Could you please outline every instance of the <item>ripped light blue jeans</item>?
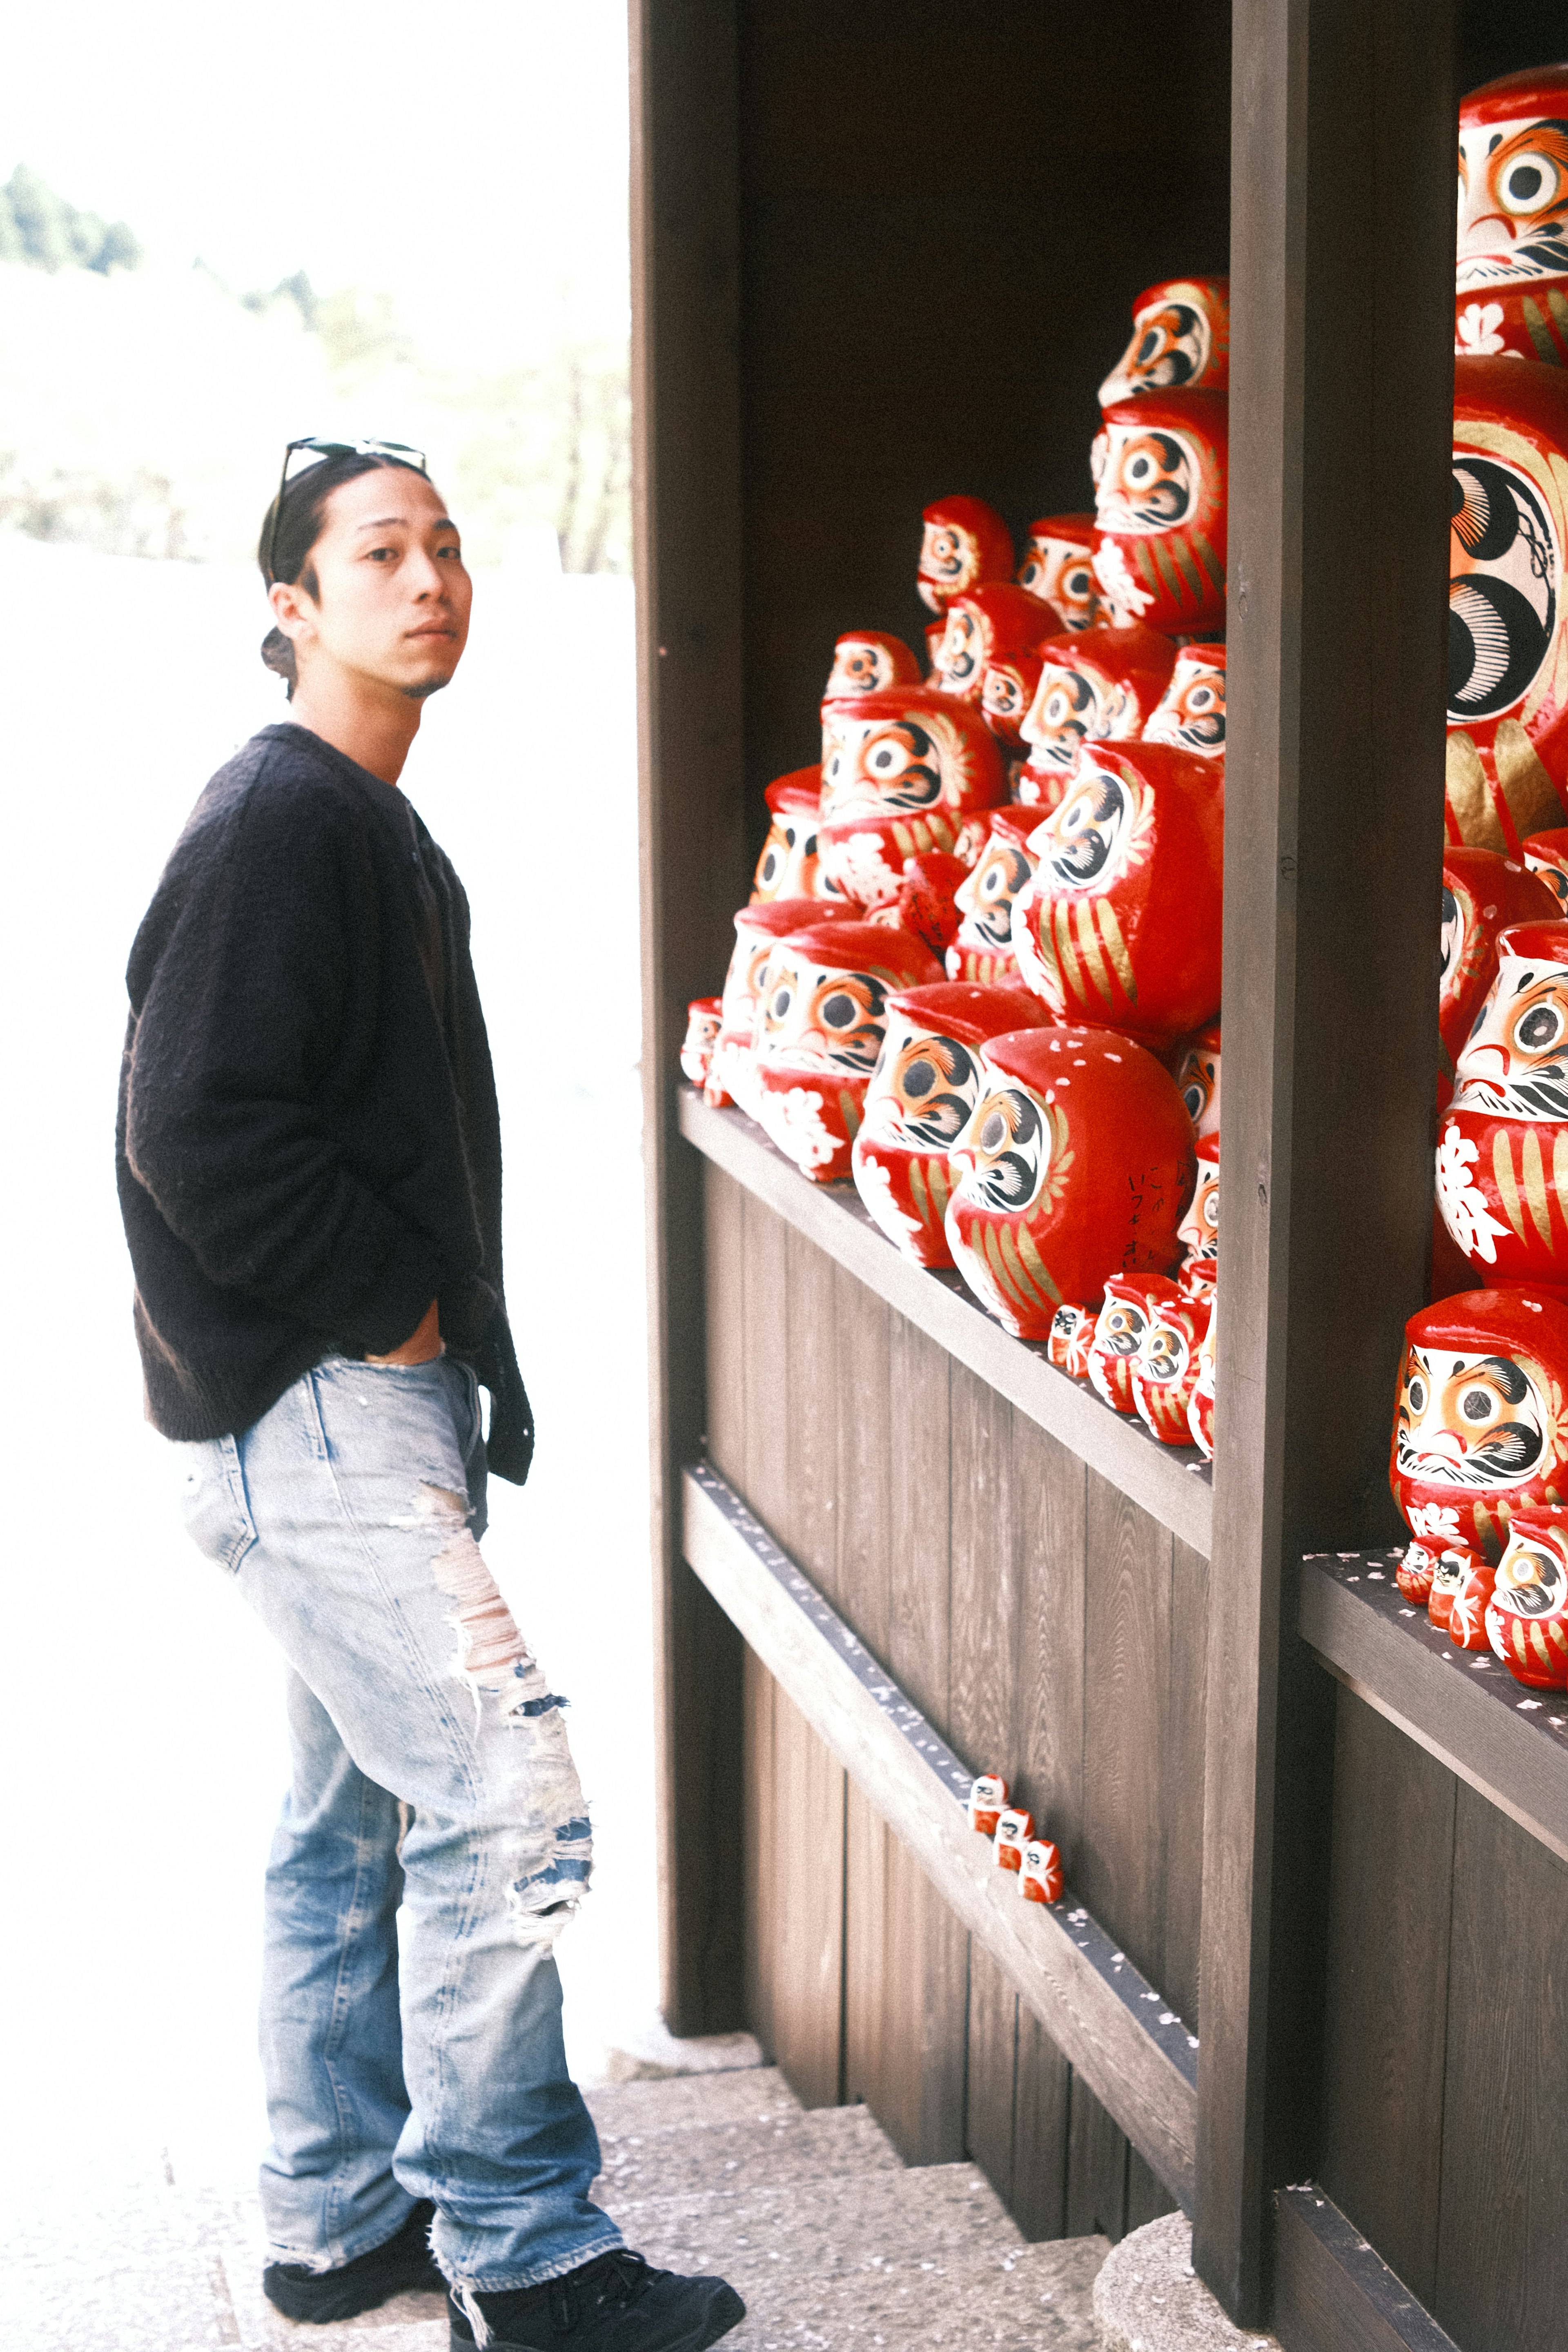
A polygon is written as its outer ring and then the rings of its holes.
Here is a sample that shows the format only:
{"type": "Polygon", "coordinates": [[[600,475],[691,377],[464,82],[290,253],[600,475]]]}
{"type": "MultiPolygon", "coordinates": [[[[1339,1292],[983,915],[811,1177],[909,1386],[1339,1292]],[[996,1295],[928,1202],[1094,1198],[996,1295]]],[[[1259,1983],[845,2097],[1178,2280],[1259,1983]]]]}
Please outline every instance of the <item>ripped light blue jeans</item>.
{"type": "Polygon", "coordinates": [[[475,2293],[521,2287],[556,2276],[620,2243],[620,2232],[587,2194],[600,2164],[596,2132],[565,2063],[553,1943],[588,1878],[591,1832],[557,1698],[531,1657],[478,1546],[485,1526],[484,1457],[473,1375],[451,1358],[395,1369],[330,1357],[242,1435],[182,1446],[185,1522],[201,1549],[227,1568],[286,1656],[293,1775],[268,1864],[261,2042],[271,2133],[260,2185],[272,2260],[334,2268],[396,2235],[416,2199],[436,2202],[433,2250],[448,2280],[475,2293]]]}

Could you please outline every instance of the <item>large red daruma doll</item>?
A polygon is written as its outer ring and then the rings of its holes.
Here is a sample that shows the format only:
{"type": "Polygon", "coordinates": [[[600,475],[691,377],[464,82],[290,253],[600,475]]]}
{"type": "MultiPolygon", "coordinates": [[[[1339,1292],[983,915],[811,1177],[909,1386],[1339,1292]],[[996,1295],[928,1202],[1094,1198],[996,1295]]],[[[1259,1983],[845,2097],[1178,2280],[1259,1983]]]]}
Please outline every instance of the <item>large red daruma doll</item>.
{"type": "Polygon", "coordinates": [[[1099,387],[1101,408],[1150,394],[1186,388],[1225,392],[1228,386],[1229,320],[1227,278],[1221,278],[1164,280],[1148,288],[1134,302],[1132,337],[1119,364],[1099,387]]]}
{"type": "Polygon", "coordinates": [[[1029,754],[1016,790],[1019,802],[1047,809],[1058,803],[1086,740],[1118,740],[1140,737],[1168,691],[1177,653],[1168,637],[1141,626],[1120,628],[1105,625],[1045,643],[1035,696],[1019,730],[1029,754]]]}
{"type": "Polygon", "coordinates": [[[1009,804],[989,813],[989,833],[974,864],[954,896],[960,920],[955,938],[945,952],[948,978],[992,987],[1017,983],[1021,975],[1012,944],[1012,912],[1015,900],[1034,873],[1035,858],[1027,845],[1039,822],[1039,811],[1009,804]]]}
{"type": "Polygon", "coordinates": [[[844,919],[797,929],[778,940],[768,961],[758,1004],[752,1072],[753,1113],[773,1141],[814,1181],[834,1181],[849,1176],[851,1145],[860,1124],[866,1093],[882,1047],[888,999],[895,989],[921,986],[942,980],[942,967],[919,940],[889,926],[844,919]]]}
{"type": "Polygon", "coordinates": [[[1059,1019],[1104,1023],[1163,1045],[1212,1020],[1220,1002],[1224,805],[1223,769],[1166,744],[1134,743],[1087,745],[1067,796],[1030,839],[1037,869],[1014,903],[1013,939],[1023,978],[1059,1019]]]}
{"type": "Polygon", "coordinates": [[[1102,1029],[1060,1026],[1004,1035],[981,1047],[982,1097],[953,1149],[955,1183],[944,1223],[954,1264],[976,1297],[1016,1337],[1045,1340],[1060,1304],[1098,1300],[1109,1277],[1121,1273],[1166,1274],[1180,1251],[1175,1233],[1193,1179],[1191,1124],[1174,1082],[1156,1060],[1131,1041],[1102,1029]]]}
{"type": "Polygon", "coordinates": [[[1563,824],[1563,788],[1568,771],[1568,606],[1564,595],[1564,549],[1568,544],[1568,371],[1506,359],[1460,359],[1456,371],[1449,604],[1447,799],[1450,825],[1468,844],[1519,854],[1525,835],[1563,824]]]}
{"type": "Polygon", "coordinates": [[[923,531],[917,582],[920,596],[931,612],[943,615],[954,598],[989,581],[1009,582],[1014,569],[1014,551],[1010,532],[1001,516],[983,499],[956,493],[943,498],[922,510],[923,531]]]}
{"type": "Polygon", "coordinates": [[[1138,622],[1160,631],[1190,635],[1225,627],[1227,472],[1227,395],[1215,391],[1159,393],[1119,403],[1103,411],[1103,430],[1094,444],[1097,507],[1094,564],[1098,584],[1118,624],[1138,622]]]}
{"type": "Polygon", "coordinates": [[[889,999],[884,1046],[866,1095],[863,1121],[853,1141],[854,1181],[869,1214],[899,1249],[924,1267],[945,1267],[953,1264],[943,1223],[953,1176],[949,1153],[974,1108],[981,1082],[979,1049],[994,1036],[1046,1024],[1046,1011],[1025,989],[949,982],[897,992],[889,999]]]}
{"type": "Polygon", "coordinates": [[[1482,1013],[1457,1061],[1453,1101],[1440,1118],[1436,1165],[1437,1202],[1448,1233],[1482,1281],[1568,1283],[1568,922],[1559,919],[1513,926],[1498,935],[1498,970],[1482,1013]]]}
{"type": "Polygon", "coordinates": [[[1456,279],[1456,353],[1467,355],[1509,355],[1559,366],[1568,365],[1568,64],[1516,72],[1480,88],[1465,97],[1459,109],[1458,241],[1456,279]]]}
{"type": "Polygon", "coordinates": [[[936,852],[953,855],[965,830],[965,819],[1006,801],[1002,753],[977,709],[931,688],[901,688],[823,706],[823,772],[819,854],[828,887],[870,909],[897,898],[908,857],[936,852]]]}
{"type": "Polygon", "coordinates": [[[1415,1538],[1436,1549],[1467,1547],[1494,1565],[1500,1559],[1513,1512],[1534,1505],[1560,1505],[1568,1484],[1568,1306],[1546,1290],[1476,1290],[1439,1301],[1408,1320],[1391,1447],[1390,1481],[1395,1501],[1415,1538]]]}
{"type": "Polygon", "coordinates": [[[1060,614],[1063,630],[1076,634],[1094,625],[1102,615],[1092,565],[1092,547],[1095,519],[1091,512],[1043,517],[1030,523],[1025,554],[1016,577],[1018,585],[1048,602],[1060,614]]]}

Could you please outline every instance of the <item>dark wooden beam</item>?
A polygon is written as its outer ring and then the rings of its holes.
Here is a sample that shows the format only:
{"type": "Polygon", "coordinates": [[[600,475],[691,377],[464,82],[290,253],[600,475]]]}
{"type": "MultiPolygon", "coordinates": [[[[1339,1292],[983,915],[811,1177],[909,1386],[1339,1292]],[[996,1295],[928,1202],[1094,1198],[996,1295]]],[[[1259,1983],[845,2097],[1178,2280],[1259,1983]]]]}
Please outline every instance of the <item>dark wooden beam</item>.
{"type": "Polygon", "coordinates": [[[1236,2320],[1255,2325],[1266,2309],[1269,2192],[1313,2168],[1319,2082],[1331,1717],[1328,1685],[1291,1643],[1293,1564],[1301,1550],[1394,1539],[1384,1463],[1403,1323],[1426,1295],[1436,1048],[1433,972],[1441,859],[1447,503],[1452,373],[1454,90],[1450,0],[1237,0],[1234,16],[1228,757],[1225,940],[1226,1197],[1208,1684],[1196,2267],[1236,2320]]]}
{"type": "Polygon", "coordinates": [[[1448,2336],[1314,2181],[1280,2190],[1276,2201],[1273,2328],[1286,2352],[1458,2352],[1448,2336]]]}
{"type": "Polygon", "coordinates": [[[728,961],[733,908],[746,898],[742,788],[742,497],[740,448],[737,74],[734,0],[631,0],[634,525],[637,593],[643,1035],[653,1549],[655,1565],[662,2003],[672,2031],[689,2035],[741,2023],[740,1646],[679,1557],[676,1466],[700,1444],[705,1422],[700,1166],[676,1136],[674,1099],[687,1000],[713,989],[728,961]]]}

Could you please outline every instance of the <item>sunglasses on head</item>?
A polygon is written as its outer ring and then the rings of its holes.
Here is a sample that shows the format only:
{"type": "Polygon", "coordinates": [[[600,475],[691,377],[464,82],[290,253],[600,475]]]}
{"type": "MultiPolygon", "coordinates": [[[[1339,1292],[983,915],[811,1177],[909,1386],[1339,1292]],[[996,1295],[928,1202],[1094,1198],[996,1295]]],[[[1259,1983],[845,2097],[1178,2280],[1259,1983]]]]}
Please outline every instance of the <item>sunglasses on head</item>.
{"type": "Polygon", "coordinates": [[[267,571],[269,583],[276,581],[276,550],[284,495],[290,478],[290,468],[297,455],[303,452],[322,459],[349,456],[382,456],[395,458],[427,475],[427,461],[425,453],[394,441],[372,438],[347,440],[311,436],[289,441],[286,446],[277,497],[273,506],[268,551],[267,571]]]}

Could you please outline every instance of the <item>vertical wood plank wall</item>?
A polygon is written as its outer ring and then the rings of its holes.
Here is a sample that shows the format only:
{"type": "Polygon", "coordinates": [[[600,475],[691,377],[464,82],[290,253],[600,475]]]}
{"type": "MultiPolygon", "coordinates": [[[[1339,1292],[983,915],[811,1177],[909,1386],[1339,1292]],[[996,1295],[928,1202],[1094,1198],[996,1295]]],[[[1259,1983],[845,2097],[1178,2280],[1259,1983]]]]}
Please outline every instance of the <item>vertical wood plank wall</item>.
{"type": "MultiPolygon", "coordinates": [[[[1191,2021],[1201,2016],[1198,1974],[1207,1567],[1193,1554],[717,1169],[704,1168],[710,1456],[967,1762],[1001,1770],[1062,1846],[1072,1883],[1134,1962],[1191,2021]]],[[[1100,2230],[1114,2237],[1171,2207],[1158,2183],[764,1670],[746,1657],[743,1757],[747,2006],[754,2027],[809,2104],[864,2098],[909,2161],[974,2157],[1032,2235],[1100,2230]]]]}

